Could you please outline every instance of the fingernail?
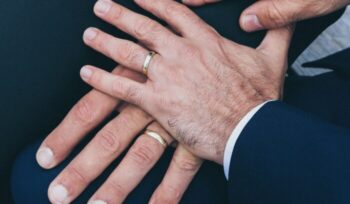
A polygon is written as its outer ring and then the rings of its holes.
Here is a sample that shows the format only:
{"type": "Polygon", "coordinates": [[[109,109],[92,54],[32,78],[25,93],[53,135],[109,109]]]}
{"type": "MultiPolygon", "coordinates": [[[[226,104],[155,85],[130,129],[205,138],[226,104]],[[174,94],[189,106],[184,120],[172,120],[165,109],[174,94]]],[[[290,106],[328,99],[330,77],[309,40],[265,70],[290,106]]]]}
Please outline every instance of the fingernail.
{"type": "Polygon", "coordinates": [[[90,41],[94,39],[97,35],[97,31],[96,30],[92,28],[89,28],[84,32],[83,37],[84,39],[90,41]]]}
{"type": "Polygon", "coordinates": [[[255,15],[246,15],[242,17],[242,21],[244,29],[247,31],[251,31],[262,30],[263,28],[263,27],[260,22],[257,16],[255,15]]]}
{"type": "Polygon", "coordinates": [[[108,203],[102,200],[96,200],[88,202],[88,204],[106,204],[108,203]]]}
{"type": "Polygon", "coordinates": [[[111,2],[103,0],[99,0],[96,4],[95,7],[95,11],[100,14],[104,14],[108,12],[111,7],[111,2]]]}
{"type": "Polygon", "coordinates": [[[50,200],[56,203],[66,203],[68,196],[68,192],[66,188],[62,185],[56,185],[52,187],[51,186],[49,193],[50,200]]]}
{"type": "Polygon", "coordinates": [[[80,74],[83,79],[84,80],[86,81],[91,77],[92,73],[91,69],[85,66],[81,69],[80,74]]]}
{"type": "Polygon", "coordinates": [[[41,147],[37,152],[36,157],[37,161],[41,167],[46,168],[51,168],[54,163],[54,156],[53,152],[50,148],[46,147],[41,147]]]}

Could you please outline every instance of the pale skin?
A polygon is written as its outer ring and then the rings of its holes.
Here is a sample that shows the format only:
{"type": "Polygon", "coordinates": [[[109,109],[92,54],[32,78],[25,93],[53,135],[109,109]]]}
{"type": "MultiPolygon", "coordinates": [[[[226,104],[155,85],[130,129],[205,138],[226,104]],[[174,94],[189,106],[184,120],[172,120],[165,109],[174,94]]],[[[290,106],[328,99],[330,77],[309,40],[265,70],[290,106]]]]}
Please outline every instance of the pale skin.
{"type": "MultiPolygon", "coordinates": [[[[257,0],[257,2],[253,4],[249,7],[241,14],[240,21],[241,28],[246,31],[249,32],[265,29],[270,29],[282,27],[290,24],[299,21],[328,14],[344,7],[349,4],[350,4],[350,0],[291,0],[257,0]]],[[[202,5],[210,3],[214,3],[222,0],[185,0],[184,3],[191,5],[202,5]]]]}
{"type": "MultiPolygon", "coordinates": [[[[54,203],[68,203],[72,201],[123,151],[136,136],[140,137],[130,150],[130,151],[106,183],[99,193],[104,194],[108,191],[111,196],[108,203],[121,203],[126,197],[131,192],[158,160],[164,151],[163,146],[143,134],[139,135],[144,128],[158,132],[170,145],[173,139],[167,132],[144,111],[134,106],[122,104],[120,100],[113,98],[97,90],[93,90],[87,94],[75,105],[62,122],[43,142],[37,153],[38,163],[44,168],[49,169],[55,167],[67,157],[72,150],[87,133],[93,129],[115,109],[124,107],[120,115],[108,123],[84,149],[57,177],[51,184],[48,192],[50,201],[54,203]],[[118,182],[118,186],[113,184],[118,182]]],[[[176,150],[167,172],[162,182],[152,196],[150,203],[178,203],[189,184],[199,169],[203,161],[179,145],[176,150]]],[[[119,65],[112,73],[116,75],[124,76],[140,82],[145,81],[145,76],[119,65]]]]}
{"type": "MultiPolygon", "coordinates": [[[[213,99],[225,97],[226,104],[212,104],[216,112],[207,114],[200,109],[208,109],[207,105],[200,108],[197,113],[204,113],[203,117],[194,115],[194,118],[203,118],[201,127],[213,124],[218,127],[210,127],[208,131],[221,136],[217,141],[207,144],[201,141],[180,139],[180,133],[184,138],[186,130],[177,129],[177,121],[169,118],[157,119],[171,134],[184,143],[184,147],[176,151],[173,161],[162,183],[152,197],[150,203],[177,203],[191,180],[198,170],[202,160],[190,155],[184,150],[190,148],[191,152],[203,158],[222,163],[223,150],[228,136],[237,122],[249,109],[267,99],[280,97],[279,83],[283,80],[286,62],[286,55],[291,33],[290,29],[275,30],[269,34],[258,50],[242,47],[219,36],[216,31],[207,25],[183,5],[170,1],[155,1],[151,3],[156,10],[152,10],[139,2],[140,6],[164,19],[164,11],[170,19],[165,19],[187,42],[188,48],[181,38],[159,24],[109,1],[103,1],[104,5],[95,5],[95,13],[104,20],[113,24],[120,29],[134,36],[145,46],[160,53],[152,60],[147,83],[129,76],[120,78],[136,85],[146,85],[157,76],[157,61],[160,62],[162,56],[166,56],[173,61],[175,66],[178,57],[188,60],[198,59],[193,45],[211,41],[215,43],[204,49],[214,51],[208,54],[222,58],[210,64],[210,69],[205,73],[210,75],[197,75],[196,80],[206,76],[210,80],[205,89],[213,91],[213,99]],[[242,76],[232,67],[228,66],[232,59],[226,59],[227,51],[239,48],[245,50],[244,56],[253,68],[262,64],[262,68],[266,62],[261,60],[258,64],[251,56],[269,59],[279,70],[266,70],[272,72],[271,78],[260,81],[260,77],[254,80],[254,85],[259,88],[259,95],[252,85],[241,84],[242,76]],[[239,90],[245,87],[249,95],[240,99],[240,104],[233,105],[226,97],[238,97],[230,87],[239,90]],[[217,49],[216,40],[221,40],[225,52],[214,53],[217,49]],[[266,45],[270,43],[281,46],[282,52],[276,52],[266,45]],[[222,116],[213,122],[208,116],[217,114],[216,110],[222,116]],[[205,150],[198,148],[193,149],[194,143],[204,145],[205,150]],[[243,112],[233,114],[231,107],[238,108],[243,112]],[[249,103],[244,103],[246,97],[254,99],[249,103]],[[259,87],[262,82],[268,82],[267,87],[259,87]],[[173,47],[173,50],[160,50],[165,47],[173,47]],[[228,84],[221,81],[227,75],[228,84]],[[179,52],[187,54],[184,56],[176,56],[179,52]],[[168,193],[170,189],[175,189],[176,193],[168,193]],[[273,60],[267,54],[273,54],[273,60]],[[219,93],[215,90],[226,90],[219,93]],[[109,7],[106,13],[106,3],[109,7]],[[180,181],[173,179],[181,177],[180,181]],[[173,11],[169,13],[164,10],[173,11]]],[[[101,131],[51,184],[48,190],[50,201],[54,203],[68,203],[75,199],[87,186],[94,179],[116,158],[138,132],[153,120],[134,106],[130,106],[101,131]],[[128,124],[125,129],[124,117],[131,118],[130,114],[136,123],[128,124]],[[129,113],[135,111],[142,113],[136,114],[129,113]],[[120,134],[116,138],[115,131],[120,134]]],[[[159,158],[164,150],[157,142],[141,135],[139,141],[135,143],[123,161],[96,193],[91,197],[91,202],[102,200],[107,203],[121,203],[159,158]]],[[[76,116],[76,112],[84,112],[86,105],[77,105],[62,123],[44,142],[42,147],[47,147],[51,149],[54,156],[53,163],[46,164],[48,168],[53,167],[63,160],[81,138],[101,121],[116,105],[116,101],[110,101],[100,106],[99,111],[95,106],[86,110],[97,110],[94,117],[80,117],[80,122],[87,118],[93,118],[93,122],[88,120],[87,124],[80,125],[69,118],[76,116]]],[[[148,52],[145,48],[126,40],[118,39],[94,28],[85,32],[84,39],[85,43],[100,52],[110,57],[120,64],[137,72],[141,71],[142,64],[148,52]]],[[[108,95],[122,99],[135,105],[139,106],[143,103],[137,100],[139,92],[123,94],[117,97],[115,92],[108,95]]],[[[169,86],[175,79],[184,80],[184,85],[190,85],[189,89],[194,89],[192,81],[187,81],[182,77],[169,78],[172,73],[163,73],[164,80],[162,86],[169,86]]],[[[157,98],[154,105],[166,109],[177,104],[158,104],[166,101],[167,97],[157,98]]],[[[90,79],[83,78],[91,83],[100,82],[109,87],[108,81],[117,84],[108,79],[98,80],[95,76],[90,79]]],[[[160,133],[166,139],[171,137],[157,124],[157,129],[152,129],[160,133]]],[[[250,67],[243,72],[253,78],[256,74],[250,67]]],[[[183,107],[181,112],[185,113],[192,110],[183,107]]],[[[196,89],[203,92],[203,96],[208,96],[212,93],[205,94],[205,90],[196,89]]],[[[184,90],[178,89],[173,90],[181,94],[184,90]]],[[[191,104],[202,104],[197,101],[190,101],[191,104]]],[[[102,87],[96,86],[98,90],[106,91],[102,87]]],[[[93,90],[93,95],[102,93],[93,90]]],[[[177,65],[185,71],[183,64],[177,65]]],[[[138,89],[124,87],[131,91],[138,89]]],[[[112,76],[123,77],[117,73],[112,76]]],[[[124,83],[117,83],[123,88],[124,83]]],[[[144,110],[149,111],[146,107],[141,106],[144,110]]],[[[204,66],[198,63],[199,68],[204,66]]],[[[83,71],[81,76],[86,76],[83,71]]],[[[208,100],[204,97],[202,101],[208,100]]],[[[206,132],[197,132],[201,134],[206,132]]]]}
{"type": "MultiPolygon", "coordinates": [[[[50,134],[41,147],[51,146],[55,156],[54,162],[46,165],[41,165],[46,168],[51,168],[55,166],[64,159],[85,134],[98,124],[104,118],[121,102],[96,90],[94,90],[82,99],[72,110],[67,117],[57,129],[50,134]],[[91,109],[99,107],[100,112],[96,113],[90,113],[91,109]],[[61,138],[66,134],[67,138],[61,138]],[[90,104],[96,105],[91,108],[90,104]],[[84,121],[85,118],[92,119],[84,121]],[[82,113],[82,117],[78,115],[82,113]]],[[[180,200],[183,193],[200,166],[202,160],[187,151],[189,149],[199,156],[206,158],[202,153],[198,153],[189,142],[182,141],[186,148],[180,146],[176,152],[172,163],[162,183],[153,196],[150,203],[176,203],[180,200]],[[170,187],[178,193],[169,194],[164,186],[170,187]],[[185,172],[189,176],[182,177],[181,172],[185,172]]],[[[133,180],[132,185],[125,184],[122,189],[115,189],[116,186],[108,185],[113,182],[123,183],[121,179],[125,178],[123,173],[129,170],[132,165],[133,156],[126,157],[122,163],[121,167],[114,172],[115,178],[111,177],[94,196],[94,200],[101,198],[103,200],[108,200],[108,203],[117,203],[122,202],[129,192],[139,183],[142,178],[151,168],[158,159],[164,150],[159,148],[160,145],[153,141],[147,142],[141,137],[142,142],[136,142],[131,150],[131,156],[133,153],[133,149],[141,149],[138,147],[146,144],[160,150],[155,152],[149,164],[142,164],[142,171],[136,171],[131,173],[133,180]],[[106,194],[110,194],[112,192],[119,196],[113,196],[113,198],[106,198],[106,194]],[[119,195],[117,191],[122,191],[122,195],[119,195]]],[[[51,186],[64,181],[68,181],[66,185],[69,185],[71,178],[76,176],[74,172],[78,173],[84,181],[76,190],[69,187],[67,188],[72,192],[68,192],[69,196],[66,201],[69,202],[75,198],[87,185],[90,182],[100,174],[109,163],[119,155],[119,152],[104,161],[92,166],[87,166],[92,159],[88,155],[99,151],[96,145],[89,145],[83,151],[55,180],[51,186]]],[[[96,137],[107,134],[111,137],[116,136],[116,129],[120,132],[125,132],[126,141],[122,146],[120,151],[124,150],[127,143],[141,130],[149,124],[152,123],[149,128],[163,133],[165,138],[168,142],[172,142],[173,138],[156,122],[152,122],[153,118],[143,111],[133,106],[128,106],[119,117],[120,118],[106,126],[96,137]],[[137,125],[125,128],[125,118],[131,118],[130,114],[137,125]],[[114,125],[118,126],[115,128],[110,128],[114,125]],[[114,132],[108,130],[114,129],[114,132]]],[[[243,13],[241,19],[241,26],[247,31],[251,31],[266,28],[279,27],[287,24],[293,21],[318,15],[322,15],[340,7],[339,5],[343,5],[345,1],[338,1],[340,4],[330,8],[322,13],[317,13],[316,11],[308,16],[301,16],[297,18],[287,18],[283,21],[275,21],[270,18],[271,24],[267,21],[261,20],[268,10],[266,9],[258,9],[260,5],[268,5],[268,1],[259,1],[243,13]],[[266,22],[263,27],[259,27],[251,28],[242,20],[244,16],[256,12],[259,17],[259,23],[266,22]]],[[[137,73],[144,58],[147,53],[145,52],[133,55],[125,55],[135,57],[129,62],[121,62],[123,57],[112,53],[119,49],[112,49],[111,46],[106,46],[109,42],[113,42],[110,36],[104,36],[102,32],[102,36],[98,45],[98,40],[89,41],[85,39],[85,42],[90,46],[112,58],[116,61],[127,66],[127,67],[135,70],[136,72],[126,71],[128,74],[114,74],[127,77],[137,81],[141,81],[145,80],[137,73]],[[105,40],[107,43],[101,42],[105,40]]],[[[274,74],[271,79],[278,78],[277,83],[273,85],[265,93],[265,87],[254,81],[252,86],[266,97],[262,97],[263,101],[267,99],[275,99],[279,98],[283,80],[285,62],[279,64],[282,69],[274,74]]],[[[266,54],[274,55],[276,58],[282,56],[280,61],[285,61],[285,54],[288,43],[285,43],[281,46],[283,51],[280,55],[274,53],[272,49],[267,46],[267,44],[279,43],[282,41],[289,42],[290,34],[290,30],[287,32],[280,30],[272,31],[283,35],[281,38],[277,37],[276,41],[271,40],[278,34],[268,34],[272,36],[266,38],[258,50],[266,54]]],[[[120,96],[100,84],[95,84],[88,79],[88,82],[112,96],[120,97],[125,100],[125,97],[120,96]]],[[[192,5],[200,5],[212,2],[209,0],[204,1],[198,0],[188,0],[183,2],[192,5]]],[[[152,44],[151,39],[138,39],[143,43],[147,45],[147,47],[152,48],[152,44]]],[[[181,22],[168,22],[177,30],[186,28],[184,25],[173,25],[181,22]]],[[[169,127],[168,120],[164,127],[176,136],[177,129],[174,133],[174,127],[169,127]]],[[[253,71],[247,71],[239,70],[248,78],[255,74],[253,71]]],[[[108,16],[97,12],[97,15],[108,22],[115,23],[108,20],[108,16]]],[[[221,164],[222,159],[217,160],[211,159],[221,164]]],[[[182,35],[182,37],[190,39],[189,36],[182,35]]],[[[286,13],[291,13],[291,11],[286,10],[286,13]]],[[[122,43],[117,46],[123,47],[122,43]]],[[[49,197],[54,203],[52,196],[49,197]]],[[[181,140],[177,134],[177,139],[181,140]]],[[[97,139],[92,143],[97,143],[97,139]]],[[[162,17],[160,12],[157,14],[162,17]]],[[[137,106],[142,104],[135,103],[137,106]]],[[[185,16],[189,18],[194,16],[185,16]]],[[[161,67],[167,67],[165,64],[161,67]]],[[[144,8],[151,11],[151,9],[144,8]]],[[[101,32],[96,30],[99,34],[101,32]]],[[[142,3],[138,5],[142,6],[142,3]]],[[[125,68],[120,70],[126,70],[125,68]]]]}
{"type": "MultiPolygon", "coordinates": [[[[123,76],[113,75],[92,66],[85,66],[81,72],[82,78],[96,89],[140,107],[151,115],[177,140],[187,149],[200,158],[212,160],[222,165],[224,147],[228,137],[239,120],[253,107],[267,100],[280,98],[286,67],[287,52],[292,31],[289,27],[270,31],[260,46],[254,49],[239,45],[222,37],[212,28],[206,24],[186,7],[173,1],[168,0],[136,1],[138,5],[164,20],[179,34],[176,35],[156,22],[109,1],[99,1],[95,8],[97,16],[137,38],[144,47],[138,45],[130,41],[116,38],[95,28],[88,29],[84,35],[85,43],[124,66],[142,74],[142,64],[150,49],[158,53],[151,62],[147,81],[141,83],[123,76]]],[[[115,178],[111,176],[101,188],[92,196],[91,201],[102,200],[108,203],[119,203],[118,194],[113,193],[113,187],[107,183],[115,178]]],[[[152,198],[151,203],[159,201],[152,198]]],[[[163,201],[158,203],[172,203],[163,201]]]]}
{"type": "MultiPolygon", "coordinates": [[[[173,138],[149,115],[142,110],[132,105],[126,105],[118,116],[101,129],[93,139],[83,150],[57,177],[50,186],[49,198],[52,203],[70,203],[116,158],[122,153],[133,139],[138,136],[137,141],[132,146],[126,156],[106,182],[96,194],[97,199],[101,193],[106,203],[122,203],[125,198],[137,185],[158,160],[166,148],[145,134],[137,135],[145,128],[157,132],[171,145],[173,138]],[[65,187],[64,198],[55,194],[62,195],[62,187],[65,187]]],[[[66,158],[71,151],[84,136],[95,127],[123,102],[96,90],[93,90],[87,94],[75,105],[62,122],[43,142],[38,151],[37,157],[40,165],[45,169],[53,168],[66,158]],[[42,160],[39,155],[48,148],[53,152],[52,158],[48,160],[42,160]]],[[[179,144],[174,154],[168,170],[163,180],[152,196],[150,203],[178,203],[189,184],[202,164],[202,160],[192,154],[179,144]]],[[[114,70],[113,74],[127,77],[139,81],[146,80],[143,76],[133,71],[120,66],[114,70]]]]}
{"type": "Polygon", "coordinates": [[[254,49],[239,45],[224,38],[186,7],[174,1],[152,0],[139,0],[135,2],[144,9],[166,21],[180,35],[176,35],[161,25],[144,16],[135,13],[117,4],[107,1],[99,1],[109,5],[108,9],[97,13],[99,17],[138,39],[147,49],[136,44],[109,35],[95,28],[88,29],[85,34],[88,38],[87,44],[97,50],[107,55],[117,53],[112,58],[116,61],[140,73],[144,57],[151,49],[158,53],[152,60],[147,80],[144,84],[123,77],[112,75],[93,66],[86,66],[81,70],[82,79],[97,89],[141,107],[155,118],[172,136],[198,156],[222,164],[224,146],[228,137],[239,120],[253,107],[267,100],[280,98],[281,92],[281,85],[283,81],[286,67],[286,56],[292,31],[289,27],[270,31],[260,46],[254,49]],[[119,53],[126,50],[131,51],[128,55],[128,60],[121,60],[119,53]],[[111,43],[115,45],[112,49],[108,48],[111,43]]]}

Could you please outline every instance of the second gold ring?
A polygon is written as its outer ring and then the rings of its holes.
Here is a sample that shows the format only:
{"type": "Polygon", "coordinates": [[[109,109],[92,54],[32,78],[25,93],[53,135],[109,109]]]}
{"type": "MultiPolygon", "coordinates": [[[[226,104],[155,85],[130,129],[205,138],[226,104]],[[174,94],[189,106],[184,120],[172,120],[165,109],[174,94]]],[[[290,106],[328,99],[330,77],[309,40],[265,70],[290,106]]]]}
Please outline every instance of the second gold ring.
{"type": "Polygon", "coordinates": [[[161,135],[154,131],[148,130],[146,130],[145,133],[147,136],[151,137],[157,141],[162,145],[165,147],[169,146],[168,145],[168,143],[166,141],[161,135]]]}
{"type": "Polygon", "coordinates": [[[156,52],[152,51],[147,54],[149,55],[147,55],[142,67],[143,73],[144,75],[148,76],[148,72],[150,64],[153,58],[156,54],[156,52]]]}

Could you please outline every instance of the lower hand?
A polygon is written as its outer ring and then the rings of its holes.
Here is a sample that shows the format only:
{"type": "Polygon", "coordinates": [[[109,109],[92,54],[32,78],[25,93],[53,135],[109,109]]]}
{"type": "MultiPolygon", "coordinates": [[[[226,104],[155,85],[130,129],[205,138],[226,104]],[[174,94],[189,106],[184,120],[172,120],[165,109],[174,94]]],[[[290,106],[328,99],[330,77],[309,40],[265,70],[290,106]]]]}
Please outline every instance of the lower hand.
{"type": "Polygon", "coordinates": [[[256,49],[251,48],[237,44],[224,38],[186,7],[174,1],[154,0],[136,0],[138,5],[165,21],[179,34],[174,34],[160,24],[144,16],[135,13],[113,2],[101,0],[97,3],[97,15],[101,18],[138,39],[146,47],[142,47],[130,41],[116,38],[92,27],[85,32],[85,41],[88,45],[112,58],[119,63],[136,71],[142,72],[142,65],[148,53],[153,50],[158,53],[151,61],[148,73],[148,80],[144,83],[139,83],[121,76],[115,76],[95,67],[85,66],[81,71],[82,79],[97,89],[141,107],[153,116],[177,140],[199,157],[211,160],[221,164],[223,160],[223,153],[228,138],[234,128],[240,120],[249,110],[267,100],[278,99],[281,94],[287,63],[287,53],[292,33],[291,28],[283,28],[269,31],[260,46],[256,49]]]}
{"type": "MultiPolygon", "coordinates": [[[[134,138],[145,128],[159,133],[169,145],[173,140],[166,131],[145,112],[131,105],[127,105],[116,118],[112,119],[70,163],[54,180],[49,187],[49,198],[52,203],[71,203],[90,183],[103,172],[105,168],[124,151],[134,138]]],[[[47,169],[54,167],[64,160],[85,135],[105,119],[122,102],[96,90],[92,90],[76,104],[62,122],[44,141],[38,151],[37,158],[40,165],[47,169]]],[[[93,196],[90,201],[102,200],[108,203],[121,203],[157,162],[166,148],[156,140],[145,134],[141,134],[113,173],[93,196]]],[[[186,149],[179,145],[174,155],[168,170],[162,182],[152,196],[151,203],[178,203],[189,184],[201,165],[202,161],[190,153],[186,149]]],[[[143,76],[127,69],[120,67],[114,70],[113,74],[130,78],[137,81],[145,81],[143,76]]]]}
{"type": "Polygon", "coordinates": [[[242,14],[240,20],[240,24],[243,30],[250,32],[265,29],[270,29],[275,28],[282,27],[287,25],[301,20],[308,19],[313,17],[322,16],[337,10],[344,7],[349,4],[350,4],[350,0],[321,0],[323,1],[315,0],[258,0],[258,1],[245,10],[242,14]]]}

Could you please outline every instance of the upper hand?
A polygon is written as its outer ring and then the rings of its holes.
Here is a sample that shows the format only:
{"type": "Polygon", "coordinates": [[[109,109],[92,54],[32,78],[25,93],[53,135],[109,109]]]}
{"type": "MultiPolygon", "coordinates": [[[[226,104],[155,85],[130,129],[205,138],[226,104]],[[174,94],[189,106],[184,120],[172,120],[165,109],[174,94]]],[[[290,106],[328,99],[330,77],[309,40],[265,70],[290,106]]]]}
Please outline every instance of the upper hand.
{"type": "Polygon", "coordinates": [[[343,7],[350,3],[350,0],[284,0],[259,0],[249,7],[241,14],[240,23],[242,29],[249,32],[258,30],[276,28],[280,27],[285,26],[294,22],[314,17],[325,15],[343,7]]]}
{"type": "Polygon", "coordinates": [[[170,134],[194,153],[202,158],[222,163],[224,150],[227,140],[233,129],[244,115],[255,106],[267,100],[280,98],[287,63],[287,53],[292,31],[289,27],[270,31],[257,49],[239,45],[222,37],[211,27],[204,22],[190,10],[183,5],[171,0],[136,0],[137,4],[167,22],[179,35],[174,34],[160,24],[144,16],[135,13],[113,2],[100,0],[97,5],[105,5],[96,13],[99,17],[137,38],[146,47],[142,47],[130,41],[116,38],[96,29],[87,29],[85,41],[88,45],[112,58],[119,63],[136,71],[142,72],[142,65],[150,49],[158,53],[152,60],[149,70],[147,83],[139,83],[120,76],[115,76],[91,66],[85,66],[81,72],[82,78],[97,89],[141,107],[157,119],[170,134]]]}

